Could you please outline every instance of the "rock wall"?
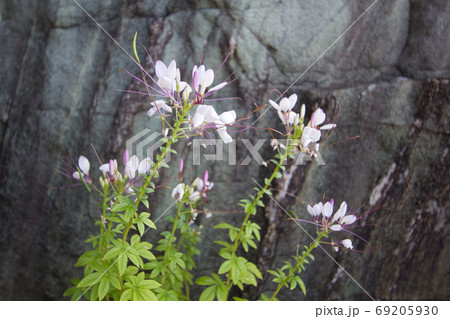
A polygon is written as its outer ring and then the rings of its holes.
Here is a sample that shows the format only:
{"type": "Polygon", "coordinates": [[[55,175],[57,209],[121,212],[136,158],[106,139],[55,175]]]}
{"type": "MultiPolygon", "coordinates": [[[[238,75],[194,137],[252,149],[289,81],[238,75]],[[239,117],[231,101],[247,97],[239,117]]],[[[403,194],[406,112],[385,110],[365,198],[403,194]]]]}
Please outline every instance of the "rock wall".
{"type": "MultiPolygon", "coordinates": [[[[282,207],[306,218],[305,202],[321,200],[324,193],[339,203],[343,200],[358,206],[365,202],[364,211],[384,206],[368,216],[358,233],[371,243],[370,248],[360,243],[354,247],[365,252],[334,252],[326,246],[315,253],[316,261],[303,275],[308,291],[306,297],[298,292],[284,292],[279,299],[298,300],[366,300],[371,298],[384,300],[449,299],[449,203],[450,35],[447,31],[450,2],[442,0],[314,1],[265,0],[253,1],[155,1],[135,0],[77,1],[96,20],[98,25],[72,0],[1,0],[0,43],[2,85],[0,89],[0,298],[7,300],[61,300],[63,292],[81,271],[72,266],[87,244],[83,241],[95,230],[96,206],[80,188],[67,187],[71,182],[57,172],[67,162],[83,153],[94,162],[93,144],[102,160],[119,155],[125,147],[125,140],[145,128],[160,132],[158,121],[147,118],[148,101],[136,95],[124,94],[114,90],[140,88],[131,78],[119,72],[122,67],[137,75],[138,71],[126,53],[131,51],[131,41],[135,31],[154,59],[167,61],[174,57],[186,79],[203,54],[206,66],[217,69],[231,48],[235,52],[217,77],[223,78],[234,72],[237,79],[223,94],[244,99],[216,103],[219,110],[236,109],[239,118],[251,112],[255,104],[264,105],[272,89],[298,94],[309,111],[320,105],[338,125],[322,147],[322,155],[326,165],[291,166],[275,187],[287,191],[276,195],[282,207]],[[340,268],[330,256],[346,269],[340,268]],[[236,43],[230,47],[231,37],[236,43]]],[[[216,186],[211,194],[213,218],[198,220],[204,226],[196,276],[204,275],[220,263],[214,241],[226,235],[211,229],[222,220],[238,223],[242,218],[235,203],[256,184],[251,180],[263,181],[269,170],[253,161],[248,165],[238,165],[249,155],[241,140],[247,139],[254,145],[259,138],[268,138],[265,130],[248,130],[236,133],[237,165],[230,166],[227,161],[203,161],[189,173],[198,177],[207,166],[216,186]]],[[[264,226],[261,248],[250,256],[263,269],[274,266],[295,253],[297,241],[307,245],[310,240],[273,202],[267,200],[267,207],[256,216],[264,226]]],[[[262,120],[254,113],[242,125],[279,125],[275,112],[269,109],[262,120]]],[[[171,202],[167,192],[158,192],[152,200],[153,216],[159,216],[171,202]]],[[[268,279],[258,289],[241,292],[249,299],[275,289],[268,279]]],[[[188,163],[192,159],[191,149],[181,142],[178,150],[188,163]]],[[[267,142],[260,151],[265,160],[273,154],[267,142]]],[[[173,170],[164,171],[162,179],[166,181],[177,173],[173,170]]]]}

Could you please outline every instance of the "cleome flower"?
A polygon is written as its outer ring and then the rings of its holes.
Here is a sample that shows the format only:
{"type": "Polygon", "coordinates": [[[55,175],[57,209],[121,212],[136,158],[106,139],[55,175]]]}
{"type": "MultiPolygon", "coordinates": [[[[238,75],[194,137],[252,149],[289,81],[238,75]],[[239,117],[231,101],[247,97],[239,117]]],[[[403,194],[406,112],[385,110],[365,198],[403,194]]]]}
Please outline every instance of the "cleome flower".
{"type": "Polygon", "coordinates": [[[310,122],[304,127],[303,132],[301,138],[301,143],[306,151],[312,155],[316,157],[319,150],[319,146],[321,137],[321,130],[329,130],[334,128],[337,124],[328,124],[320,126],[325,120],[326,116],[322,109],[318,108],[311,116],[310,122]]]}
{"type": "MultiPolygon", "coordinates": [[[[124,169],[124,175],[130,180],[132,184],[138,181],[138,175],[148,173],[151,167],[151,159],[148,157],[139,162],[138,156],[134,155],[130,158],[127,150],[126,149],[123,155],[124,169]]],[[[118,170],[118,164],[116,159],[111,159],[108,163],[102,164],[99,168],[104,174],[109,176],[109,180],[112,184],[116,181],[123,181],[123,176],[118,170]]]]}
{"type": "Polygon", "coordinates": [[[296,103],[298,98],[296,94],[292,94],[289,98],[284,97],[278,105],[275,101],[269,99],[269,103],[273,106],[272,107],[276,109],[279,116],[283,124],[287,126],[292,125],[297,125],[300,121],[300,117],[296,112],[292,111],[292,110],[296,103]]]}
{"type": "MultiPolygon", "coordinates": [[[[320,202],[313,205],[307,205],[307,211],[313,218],[313,222],[301,219],[295,219],[295,220],[304,222],[315,225],[321,229],[321,231],[332,232],[341,232],[341,231],[349,233],[357,237],[367,243],[367,241],[358,235],[349,230],[352,226],[359,218],[352,214],[348,214],[346,201],[342,202],[338,210],[333,215],[334,207],[334,200],[332,199],[326,203],[320,202]]],[[[353,249],[353,245],[351,239],[345,239],[341,241],[331,243],[334,249],[338,251],[340,246],[349,249],[353,249]]]]}
{"type": "Polygon", "coordinates": [[[153,107],[149,109],[148,113],[147,113],[149,117],[151,117],[156,113],[157,113],[163,116],[167,113],[172,113],[172,108],[163,101],[165,100],[159,100],[149,103],[154,106],[153,107]]]}
{"type": "Polygon", "coordinates": [[[91,183],[91,180],[89,175],[90,165],[89,161],[85,156],[81,155],[78,160],[78,166],[79,170],[74,171],[72,175],[73,178],[77,180],[82,180],[82,179],[87,183],[91,183]]]}
{"type": "Polygon", "coordinates": [[[236,114],[234,110],[230,111],[224,112],[220,115],[217,114],[213,106],[209,105],[199,105],[192,120],[193,127],[201,131],[210,129],[212,130],[216,130],[224,143],[231,143],[232,139],[227,130],[227,126],[233,124],[236,119],[236,114]]]}
{"type": "Polygon", "coordinates": [[[205,98],[217,91],[218,91],[224,87],[229,83],[225,81],[213,87],[206,92],[206,89],[211,86],[214,80],[214,73],[212,69],[205,70],[207,69],[203,64],[198,67],[195,65],[192,72],[193,83],[194,93],[195,93],[194,104],[202,104],[205,98]]]}
{"type": "Polygon", "coordinates": [[[174,92],[182,92],[188,83],[180,80],[180,72],[176,65],[176,61],[172,60],[168,67],[162,61],[158,60],[155,65],[155,72],[158,78],[157,82],[158,86],[165,90],[170,96],[173,96],[174,92]]]}

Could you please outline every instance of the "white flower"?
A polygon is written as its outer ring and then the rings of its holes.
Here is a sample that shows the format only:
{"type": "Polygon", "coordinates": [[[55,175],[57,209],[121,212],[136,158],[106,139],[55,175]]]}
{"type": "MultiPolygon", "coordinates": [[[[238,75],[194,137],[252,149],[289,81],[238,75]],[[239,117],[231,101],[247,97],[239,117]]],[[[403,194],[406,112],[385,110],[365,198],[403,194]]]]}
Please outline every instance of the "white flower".
{"type": "Polygon", "coordinates": [[[149,117],[151,117],[157,112],[160,114],[164,115],[166,112],[171,113],[172,113],[172,108],[168,105],[162,100],[158,100],[154,102],[151,102],[151,105],[153,105],[153,107],[149,109],[148,114],[149,117]]]}
{"type": "Polygon", "coordinates": [[[297,96],[296,94],[292,94],[289,98],[286,98],[286,97],[281,100],[279,104],[278,104],[274,101],[269,99],[269,102],[277,111],[285,113],[290,112],[295,105],[297,101],[297,96]]]}
{"type": "Polygon", "coordinates": [[[212,124],[216,127],[219,135],[225,143],[229,143],[233,140],[227,131],[226,126],[234,123],[236,118],[236,114],[234,110],[225,112],[219,116],[216,112],[213,106],[207,105],[199,105],[194,116],[192,120],[194,129],[203,125],[212,124]]]}
{"type": "Polygon", "coordinates": [[[292,94],[289,98],[284,97],[278,105],[275,101],[269,99],[269,103],[276,109],[279,116],[284,125],[297,125],[300,121],[300,117],[297,113],[292,111],[292,109],[295,105],[297,101],[297,96],[296,94],[292,94]]]}
{"type": "Polygon", "coordinates": [[[186,87],[187,83],[180,81],[179,70],[176,66],[176,61],[172,60],[168,67],[163,62],[158,60],[155,65],[155,72],[158,78],[157,82],[159,86],[167,92],[171,94],[176,90],[180,92],[186,87]]]}
{"type": "Polygon", "coordinates": [[[200,200],[201,195],[200,197],[200,192],[198,191],[193,191],[189,196],[189,201],[193,203],[194,202],[196,202],[199,198],[200,200]]]}
{"type": "Polygon", "coordinates": [[[172,198],[176,199],[177,201],[181,202],[182,199],[184,195],[184,184],[180,183],[172,190],[172,198]]]}
{"type": "Polygon", "coordinates": [[[232,111],[228,111],[223,113],[219,116],[219,120],[215,122],[219,136],[220,136],[224,143],[229,143],[233,142],[231,137],[228,133],[226,127],[228,125],[230,125],[234,123],[236,119],[236,114],[234,110],[232,111]]]}
{"type": "Polygon", "coordinates": [[[334,231],[339,231],[343,229],[345,225],[349,225],[354,223],[356,221],[357,217],[354,215],[347,215],[346,217],[347,209],[347,205],[345,201],[341,204],[341,205],[339,210],[337,211],[333,217],[333,221],[338,221],[338,224],[334,224],[329,228],[334,231]]]}
{"type": "Polygon", "coordinates": [[[151,159],[147,157],[148,158],[143,159],[139,164],[138,169],[138,173],[141,174],[147,174],[151,167],[151,159]]]}
{"type": "Polygon", "coordinates": [[[319,108],[312,114],[311,118],[310,123],[309,123],[311,127],[318,128],[321,130],[329,130],[337,126],[335,125],[337,124],[328,124],[321,126],[320,126],[325,120],[326,116],[322,109],[320,108],[319,108]]]}
{"type": "Polygon", "coordinates": [[[300,122],[300,118],[298,114],[293,111],[291,111],[284,113],[280,111],[276,112],[278,113],[279,117],[284,125],[296,125],[300,122]]]}
{"type": "Polygon", "coordinates": [[[81,155],[78,160],[78,168],[79,168],[81,172],[76,171],[72,174],[73,178],[80,180],[81,180],[81,177],[88,176],[89,176],[90,165],[89,161],[85,156],[81,155]]]}
{"type": "Polygon", "coordinates": [[[304,147],[308,147],[309,144],[318,142],[320,140],[321,134],[320,130],[307,126],[305,126],[303,131],[301,139],[301,142],[304,147]]]}
{"type": "Polygon", "coordinates": [[[209,123],[213,123],[220,120],[220,119],[215,110],[213,106],[209,105],[199,105],[197,108],[196,112],[192,120],[193,124],[193,127],[196,128],[202,125],[206,122],[209,123]]]}
{"type": "Polygon", "coordinates": [[[198,67],[195,65],[192,72],[193,82],[195,92],[200,94],[202,96],[204,95],[206,88],[212,84],[214,80],[214,73],[212,69],[210,69],[206,70],[205,66],[201,65],[198,67]]]}
{"type": "Polygon", "coordinates": [[[342,240],[341,244],[346,248],[349,249],[353,249],[352,241],[349,239],[346,239],[342,240]]]}
{"type": "Polygon", "coordinates": [[[135,155],[133,155],[128,161],[125,167],[125,174],[129,177],[127,178],[131,179],[135,178],[137,169],[138,169],[139,165],[139,160],[137,156],[135,155]]]}

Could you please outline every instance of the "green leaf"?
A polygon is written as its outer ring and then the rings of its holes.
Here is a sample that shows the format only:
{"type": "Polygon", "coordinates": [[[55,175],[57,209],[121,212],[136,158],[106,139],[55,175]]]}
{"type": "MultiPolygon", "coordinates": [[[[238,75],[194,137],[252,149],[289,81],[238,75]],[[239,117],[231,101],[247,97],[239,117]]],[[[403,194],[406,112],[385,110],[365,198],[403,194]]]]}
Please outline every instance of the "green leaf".
{"type": "Polygon", "coordinates": [[[275,177],[276,178],[281,178],[282,176],[283,175],[279,172],[276,172],[275,177]]]}
{"type": "Polygon", "coordinates": [[[157,288],[161,286],[161,284],[154,280],[144,280],[139,283],[139,287],[143,287],[147,289],[153,289],[157,288]]]}
{"type": "Polygon", "coordinates": [[[110,276],[109,278],[111,285],[115,288],[119,290],[121,289],[120,282],[118,278],[114,276],[110,276]]]}
{"type": "Polygon", "coordinates": [[[105,260],[117,257],[120,253],[122,249],[122,247],[117,246],[111,249],[106,253],[102,259],[103,260],[105,260]]]}
{"type": "Polygon", "coordinates": [[[154,254],[147,250],[138,250],[140,256],[141,256],[146,259],[151,260],[157,259],[156,258],[154,255],[154,254]]]}
{"type": "Polygon", "coordinates": [[[119,275],[120,273],[121,277],[127,268],[127,264],[128,258],[126,253],[124,253],[118,258],[117,265],[118,263],[119,275]]]}
{"type": "Polygon", "coordinates": [[[296,276],[295,279],[296,280],[304,295],[306,295],[306,287],[304,283],[300,277],[298,276],[296,276]]]}
{"type": "Polygon", "coordinates": [[[138,267],[141,268],[143,267],[143,262],[141,258],[135,254],[129,251],[133,248],[130,249],[126,252],[128,253],[126,253],[131,262],[138,267]]]}
{"type": "Polygon", "coordinates": [[[210,286],[204,290],[200,296],[199,300],[202,301],[210,301],[214,300],[216,294],[217,286],[210,286]]]}
{"type": "Polygon", "coordinates": [[[129,206],[129,204],[127,203],[122,203],[124,202],[120,203],[114,206],[111,210],[112,212],[116,212],[125,211],[129,206]]]}
{"type": "Polygon", "coordinates": [[[138,289],[138,291],[142,297],[141,300],[144,301],[156,301],[158,300],[156,296],[151,290],[147,289],[138,289]]]}
{"type": "Polygon", "coordinates": [[[214,285],[216,282],[213,278],[205,276],[204,276],[202,277],[201,277],[196,280],[196,284],[199,285],[208,285],[206,286],[214,285]]]}
{"type": "Polygon", "coordinates": [[[227,295],[227,287],[223,284],[218,286],[217,287],[216,292],[218,302],[219,301],[226,301],[227,295]]]}
{"type": "Polygon", "coordinates": [[[254,275],[260,279],[262,279],[262,275],[256,265],[250,262],[245,263],[247,270],[254,274],[254,275]]]}
{"type": "Polygon", "coordinates": [[[109,278],[106,276],[105,276],[101,279],[98,290],[99,300],[101,300],[105,297],[109,290],[110,284],[109,278]]]}
{"type": "Polygon", "coordinates": [[[215,225],[214,228],[215,229],[233,229],[237,228],[227,223],[220,223],[222,224],[215,225]]]}
{"type": "Polygon", "coordinates": [[[89,287],[97,282],[97,281],[102,274],[103,273],[96,272],[86,276],[79,282],[77,286],[80,287],[89,287]]]}
{"type": "Polygon", "coordinates": [[[228,272],[232,267],[234,263],[234,261],[232,260],[226,260],[221,266],[218,272],[220,274],[222,274],[228,272]]]}
{"type": "Polygon", "coordinates": [[[125,290],[122,294],[120,298],[120,301],[128,301],[132,299],[134,289],[129,289],[125,290]]]}

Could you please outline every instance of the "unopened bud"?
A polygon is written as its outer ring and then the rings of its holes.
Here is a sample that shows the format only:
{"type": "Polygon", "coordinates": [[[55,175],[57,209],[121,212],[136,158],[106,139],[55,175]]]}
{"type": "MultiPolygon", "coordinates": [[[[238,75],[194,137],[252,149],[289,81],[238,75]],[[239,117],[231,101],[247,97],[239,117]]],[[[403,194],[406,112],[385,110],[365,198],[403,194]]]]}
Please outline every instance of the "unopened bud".
{"type": "Polygon", "coordinates": [[[183,165],[184,167],[183,159],[180,159],[179,162],[179,167],[178,165],[179,173],[179,180],[182,181],[183,179],[183,165]]]}
{"type": "Polygon", "coordinates": [[[306,110],[305,104],[302,104],[300,114],[300,122],[303,123],[306,110]]]}

